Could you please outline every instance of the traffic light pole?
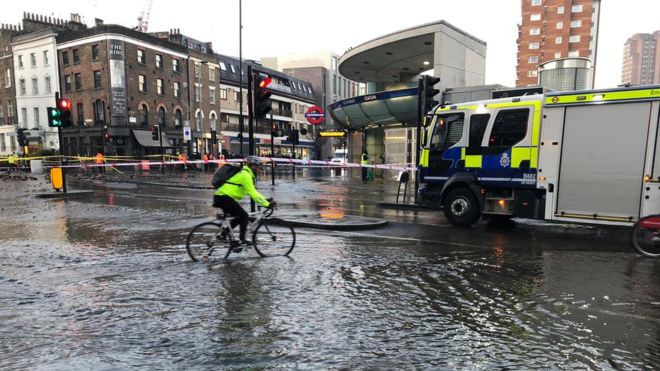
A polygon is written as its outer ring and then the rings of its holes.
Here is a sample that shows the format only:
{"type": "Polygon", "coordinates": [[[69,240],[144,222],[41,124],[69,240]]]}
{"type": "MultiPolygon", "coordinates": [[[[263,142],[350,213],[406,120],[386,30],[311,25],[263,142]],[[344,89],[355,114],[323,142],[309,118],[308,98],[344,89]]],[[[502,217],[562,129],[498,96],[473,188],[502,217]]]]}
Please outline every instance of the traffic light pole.
{"type": "Polygon", "coordinates": [[[162,141],[162,137],[160,125],[158,125],[159,146],[159,151],[161,156],[161,160],[160,171],[162,175],[164,172],[164,163],[165,163],[164,159],[164,155],[162,141]]]}
{"type": "Polygon", "coordinates": [[[255,155],[254,129],[255,122],[253,104],[253,98],[254,92],[253,83],[254,79],[252,66],[248,65],[247,71],[248,85],[248,92],[247,96],[248,100],[248,129],[249,155],[251,156],[255,155]]]}
{"type": "Polygon", "coordinates": [[[421,144],[420,146],[423,111],[423,107],[425,103],[426,87],[426,83],[425,77],[420,77],[418,84],[418,102],[417,125],[416,130],[415,163],[415,175],[414,198],[414,203],[418,205],[419,177],[420,177],[419,170],[420,158],[420,154],[421,144]]]}
{"type": "MultiPolygon", "coordinates": [[[[295,153],[296,148],[295,143],[296,145],[296,141],[294,140],[292,140],[292,156],[295,161],[296,155],[296,151],[295,153]]],[[[292,162],[293,175],[292,178],[293,179],[295,180],[296,172],[295,162],[292,162]]]]}
{"type": "MultiPolygon", "coordinates": [[[[275,154],[274,149],[274,135],[273,114],[271,111],[270,116],[271,137],[271,158],[274,158],[275,154]]],[[[274,175],[275,169],[275,161],[271,161],[271,180],[273,187],[275,184],[275,173],[274,175]]]]}
{"type": "Polygon", "coordinates": [[[63,150],[62,145],[63,141],[62,134],[62,128],[58,126],[58,138],[59,144],[60,160],[60,164],[62,172],[62,185],[63,193],[67,193],[66,176],[66,170],[63,166],[62,168],[63,162],[63,150]]]}

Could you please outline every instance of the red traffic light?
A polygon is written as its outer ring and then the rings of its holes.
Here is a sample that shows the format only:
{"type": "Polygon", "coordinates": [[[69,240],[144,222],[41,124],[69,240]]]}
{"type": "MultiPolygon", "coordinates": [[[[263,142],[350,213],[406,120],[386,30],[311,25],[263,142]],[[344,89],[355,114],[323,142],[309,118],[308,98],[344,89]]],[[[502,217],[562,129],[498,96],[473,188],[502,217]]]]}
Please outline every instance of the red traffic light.
{"type": "Polygon", "coordinates": [[[271,77],[267,77],[258,82],[260,83],[258,84],[259,88],[263,89],[269,85],[272,81],[272,79],[271,77]]]}
{"type": "Polygon", "coordinates": [[[58,108],[61,110],[70,110],[71,108],[71,101],[68,99],[59,99],[57,103],[58,103],[58,108]]]}

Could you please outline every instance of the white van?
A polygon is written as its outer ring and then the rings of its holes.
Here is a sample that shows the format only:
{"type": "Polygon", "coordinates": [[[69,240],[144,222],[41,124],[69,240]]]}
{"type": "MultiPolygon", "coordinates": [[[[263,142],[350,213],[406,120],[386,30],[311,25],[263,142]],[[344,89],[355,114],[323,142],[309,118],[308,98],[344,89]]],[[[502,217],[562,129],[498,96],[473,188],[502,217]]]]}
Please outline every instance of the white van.
{"type": "Polygon", "coordinates": [[[331,161],[332,163],[336,163],[343,164],[347,162],[348,151],[345,149],[336,149],[334,153],[334,156],[331,161]]]}

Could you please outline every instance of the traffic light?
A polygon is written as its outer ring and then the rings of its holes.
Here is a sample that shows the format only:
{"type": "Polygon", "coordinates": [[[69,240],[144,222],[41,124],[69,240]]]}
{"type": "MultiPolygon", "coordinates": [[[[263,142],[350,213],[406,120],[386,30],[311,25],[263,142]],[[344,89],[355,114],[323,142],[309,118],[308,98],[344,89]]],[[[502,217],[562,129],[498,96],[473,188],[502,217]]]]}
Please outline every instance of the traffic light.
{"type": "Polygon", "coordinates": [[[155,126],[151,128],[152,134],[152,140],[156,141],[160,141],[160,129],[159,125],[153,125],[155,126]]]}
{"type": "Polygon", "coordinates": [[[68,127],[72,126],[71,111],[71,107],[72,105],[70,99],[61,98],[56,99],[56,108],[60,113],[60,117],[61,127],[68,127]]]}
{"type": "Polygon", "coordinates": [[[288,138],[291,143],[295,145],[299,144],[299,131],[297,130],[291,130],[288,138]]]}
{"type": "Polygon", "coordinates": [[[426,75],[424,74],[422,84],[423,88],[422,95],[421,99],[423,99],[423,107],[422,105],[424,115],[430,111],[437,105],[439,104],[439,101],[433,99],[440,91],[433,86],[440,81],[440,78],[426,75]]]}
{"type": "Polygon", "coordinates": [[[257,72],[254,79],[254,87],[253,91],[254,97],[254,118],[257,119],[261,118],[265,118],[268,113],[272,110],[270,99],[269,99],[272,94],[266,89],[268,85],[272,82],[272,77],[264,76],[257,72]]]}
{"type": "Polygon", "coordinates": [[[49,127],[62,127],[62,116],[61,112],[58,108],[52,107],[47,107],[47,109],[48,123],[49,127]]]}
{"type": "Polygon", "coordinates": [[[17,140],[20,147],[23,147],[28,145],[29,143],[27,138],[25,134],[25,129],[21,128],[18,128],[17,131],[17,140]]]}

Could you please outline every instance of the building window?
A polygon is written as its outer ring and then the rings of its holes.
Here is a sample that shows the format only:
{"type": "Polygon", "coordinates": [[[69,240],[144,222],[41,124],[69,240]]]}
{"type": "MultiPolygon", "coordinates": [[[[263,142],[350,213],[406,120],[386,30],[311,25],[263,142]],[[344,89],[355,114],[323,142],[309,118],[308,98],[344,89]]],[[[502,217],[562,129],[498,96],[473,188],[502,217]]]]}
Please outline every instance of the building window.
{"type": "Polygon", "coordinates": [[[148,109],[146,105],[147,104],[142,104],[139,109],[139,121],[140,125],[145,126],[149,125],[148,124],[148,109]]]}
{"type": "Polygon", "coordinates": [[[94,70],[94,86],[97,90],[98,89],[102,87],[101,82],[101,72],[100,70],[96,70],[95,72],[94,70]]]}
{"type": "Polygon", "coordinates": [[[73,55],[73,63],[76,64],[80,63],[79,49],[73,49],[72,53],[73,55]]]}
{"type": "Polygon", "coordinates": [[[556,29],[563,29],[563,21],[558,21],[556,24],[556,29]]]}
{"type": "Polygon", "coordinates": [[[146,64],[145,61],[145,55],[144,50],[138,49],[137,52],[137,62],[141,64],[146,64]]]}
{"type": "Polygon", "coordinates": [[[529,56],[528,61],[528,63],[538,63],[538,56],[534,55],[535,56],[529,56]]]}
{"type": "Polygon", "coordinates": [[[7,68],[5,72],[5,87],[7,88],[11,87],[12,83],[11,84],[12,78],[12,73],[10,68],[7,68]]]}
{"type": "Polygon", "coordinates": [[[82,88],[82,82],[81,75],[80,73],[76,73],[74,76],[75,80],[75,89],[77,90],[81,90],[82,88]]]}
{"type": "Polygon", "coordinates": [[[28,117],[27,114],[27,108],[21,108],[21,116],[22,120],[21,127],[26,128],[27,126],[28,117]]]}
{"type": "Polygon", "coordinates": [[[569,43],[577,43],[581,41],[581,39],[580,35],[573,35],[569,37],[569,43]]]}
{"type": "Polygon", "coordinates": [[[220,62],[220,67],[222,71],[227,71],[227,70],[226,66],[224,62],[220,62]]]}
{"type": "Polygon", "coordinates": [[[76,108],[77,106],[77,122],[79,125],[83,125],[84,123],[84,110],[83,103],[77,103],[76,108]]]}
{"type": "Polygon", "coordinates": [[[31,53],[30,55],[30,59],[31,67],[36,67],[37,63],[36,59],[36,55],[35,53],[31,53]]]}
{"type": "Polygon", "coordinates": [[[176,109],[175,112],[175,126],[181,126],[182,114],[182,113],[180,109],[176,109]]]}
{"type": "Polygon", "coordinates": [[[540,6],[541,4],[541,0],[531,0],[531,6],[540,6]]]}
{"type": "MultiPolygon", "coordinates": [[[[4,106],[0,105],[0,125],[4,125],[4,116],[3,107],[4,106]]],[[[0,142],[3,146],[2,150],[4,150],[4,143],[2,142],[0,142]]],[[[5,139],[3,138],[2,138],[3,140],[5,139]]]]}
{"type": "Polygon", "coordinates": [[[39,95],[38,82],[37,78],[32,78],[32,95],[39,95]]]}
{"type": "Polygon", "coordinates": [[[138,80],[139,85],[138,87],[140,92],[146,92],[146,76],[144,75],[139,75],[138,80]]]}
{"type": "Polygon", "coordinates": [[[43,53],[44,66],[48,66],[49,64],[49,54],[48,50],[44,50],[43,53]]]}
{"type": "Polygon", "coordinates": [[[162,96],[163,94],[164,96],[164,84],[163,86],[164,80],[162,79],[157,79],[157,94],[162,96]]]}
{"type": "Polygon", "coordinates": [[[176,72],[180,72],[179,60],[178,59],[174,59],[172,60],[173,66],[173,71],[176,72]]]}
{"type": "Polygon", "coordinates": [[[540,28],[531,28],[529,34],[532,35],[539,35],[540,33],[540,28]]]}
{"type": "Polygon", "coordinates": [[[215,68],[211,67],[209,69],[209,81],[215,81],[215,68]]]}
{"type": "Polygon", "coordinates": [[[579,13],[583,11],[583,5],[581,4],[577,4],[579,5],[573,5],[571,9],[571,12],[574,13],[579,13]]]}
{"type": "Polygon", "coordinates": [[[573,51],[569,51],[568,56],[571,57],[577,57],[581,56],[579,54],[579,50],[571,50],[573,51]]]}
{"type": "Polygon", "coordinates": [[[8,119],[7,124],[14,124],[13,109],[13,104],[11,100],[8,100],[7,105],[7,115],[8,119]]]}
{"type": "Polygon", "coordinates": [[[18,66],[19,68],[23,68],[24,67],[22,55],[18,55],[17,59],[18,63],[18,66]]]}
{"type": "Polygon", "coordinates": [[[158,53],[155,57],[155,64],[156,68],[163,68],[163,62],[162,55],[158,55],[158,53]]]}
{"type": "Polygon", "coordinates": [[[202,115],[201,111],[198,111],[196,114],[196,129],[197,131],[201,131],[202,129],[202,115]]]}
{"type": "Polygon", "coordinates": [[[97,123],[101,123],[101,124],[105,123],[105,102],[99,99],[97,99],[94,103],[94,122],[97,123]]]}
{"type": "Polygon", "coordinates": [[[537,13],[533,14],[531,14],[530,17],[530,21],[537,21],[541,20],[541,14],[537,13]]]}
{"type": "Polygon", "coordinates": [[[220,89],[220,99],[223,100],[227,100],[227,89],[220,89]]]}
{"type": "Polygon", "coordinates": [[[65,91],[70,92],[71,90],[71,75],[66,75],[65,78],[65,91]]]}
{"type": "Polygon", "coordinates": [[[179,89],[179,82],[174,82],[173,85],[173,93],[174,97],[178,98],[180,96],[179,89]]]}
{"type": "Polygon", "coordinates": [[[564,6],[558,6],[557,10],[557,14],[564,14],[564,6]]]}
{"type": "Polygon", "coordinates": [[[45,77],[45,92],[46,94],[50,94],[52,92],[51,79],[50,77],[45,77]]]}
{"type": "Polygon", "coordinates": [[[561,52],[555,52],[554,57],[556,59],[561,58],[561,52]]]}
{"type": "Polygon", "coordinates": [[[39,108],[34,106],[33,111],[34,126],[38,128],[40,125],[39,108]]]}
{"type": "Polygon", "coordinates": [[[97,60],[99,57],[99,49],[98,45],[93,45],[91,46],[92,54],[92,58],[93,60],[97,60]]]}
{"type": "Polygon", "coordinates": [[[582,23],[582,21],[580,20],[572,20],[570,24],[570,28],[577,28],[581,27],[582,23]]]}
{"type": "Polygon", "coordinates": [[[62,64],[65,66],[69,65],[68,53],[67,51],[63,51],[62,54],[62,64]]]}
{"type": "Polygon", "coordinates": [[[563,40],[562,36],[559,36],[555,37],[555,44],[561,44],[563,40]]]}
{"type": "Polygon", "coordinates": [[[158,125],[162,127],[166,126],[165,111],[164,107],[161,106],[158,110],[158,125]]]}
{"type": "Polygon", "coordinates": [[[537,42],[533,42],[529,43],[529,49],[539,49],[539,43],[537,42]]]}
{"type": "Polygon", "coordinates": [[[530,77],[537,77],[538,71],[536,70],[529,70],[527,76],[530,77]]]}
{"type": "Polygon", "coordinates": [[[235,102],[239,102],[239,93],[238,91],[234,91],[234,98],[235,102]]]}
{"type": "Polygon", "coordinates": [[[25,79],[21,79],[23,78],[19,79],[19,91],[21,96],[25,96],[26,94],[26,86],[25,79]]]}
{"type": "Polygon", "coordinates": [[[232,73],[236,73],[236,70],[234,65],[232,64],[230,64],[230,68],[232,72],[232,73]]]}
{"type": "Polygon", "coordinates": [[[195,84],[195,102],[200,102],[201,100],[201,87],[199,84],[195,84]]]}
{"type": "Polygon", "coordinates": [[[216,90],[212,88],[211,88],[209,92],[210,100],[210,104],[215,104],[216,102],[216,90]]]}
{"type": "Polygon", "coordinates": [[[201,76],[201,67],[199,63],[197,62],[195,62],[194,65],[194,75],[196,78],[200,78],[201,76]]]}

